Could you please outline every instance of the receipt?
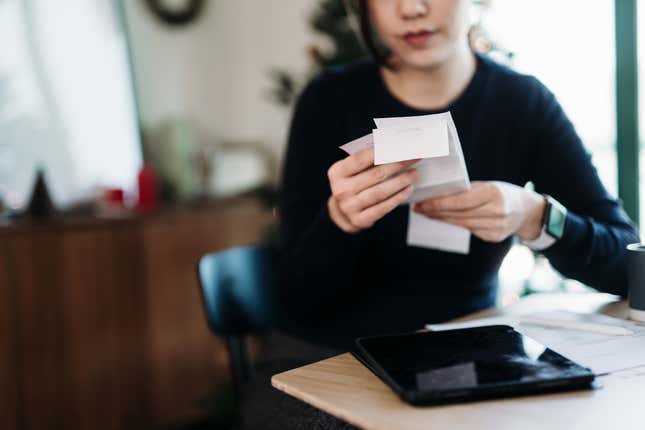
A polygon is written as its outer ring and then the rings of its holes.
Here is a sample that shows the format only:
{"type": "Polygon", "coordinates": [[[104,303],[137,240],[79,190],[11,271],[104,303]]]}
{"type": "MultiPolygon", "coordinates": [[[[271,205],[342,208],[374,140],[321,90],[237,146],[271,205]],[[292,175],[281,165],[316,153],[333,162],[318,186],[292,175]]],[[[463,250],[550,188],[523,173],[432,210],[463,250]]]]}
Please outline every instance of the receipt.
{"type": "Polygon", "coordinates": [[[419,158],[424,159],[445,156],[449,156],[448,129],[443,123],[432,121],[428,123],[409,126],[376,129],[372,131],[375,149],[374,158],[374,164],[377,165],[419,158]]]}
{"type": "MultiPolygon", "coordinates": [[[[471,186],[461,146],[455,125],[450,112],[418,116],[379,118],[374,119],[377,128],[371,133],[339,147],[349,154],[373,147],[375,152],[375,164],[379,164],[414,159],[421,159],[414,167],[419,171],[419,177],[415,183],[413,193],[404,203],[413,203],[437,196],[454,194],[468,190],[471,186]]],[[[410,209],[406,241],[408,245],[464,254],[469,253],[471,233],[465,228],[429,218],[414,212],[410,209]]]]}

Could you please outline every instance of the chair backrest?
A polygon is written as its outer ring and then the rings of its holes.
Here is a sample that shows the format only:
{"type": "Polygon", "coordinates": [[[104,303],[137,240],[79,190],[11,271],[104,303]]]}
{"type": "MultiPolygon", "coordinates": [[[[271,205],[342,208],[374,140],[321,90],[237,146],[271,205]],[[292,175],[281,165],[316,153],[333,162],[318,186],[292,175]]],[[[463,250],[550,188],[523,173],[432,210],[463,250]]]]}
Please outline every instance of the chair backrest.
{"type": "Polygon", "coordinates": [[[261,332],[270,329],[272,307],[270,301],[271,274],[270,267],[271,253],[268,246],[249,246],[232,248],[221,252],[211,253],[204,256],[199,261],[197,271],[207,318],[211,330],[220,335],[242,335],[253,332],[261,332]]]}

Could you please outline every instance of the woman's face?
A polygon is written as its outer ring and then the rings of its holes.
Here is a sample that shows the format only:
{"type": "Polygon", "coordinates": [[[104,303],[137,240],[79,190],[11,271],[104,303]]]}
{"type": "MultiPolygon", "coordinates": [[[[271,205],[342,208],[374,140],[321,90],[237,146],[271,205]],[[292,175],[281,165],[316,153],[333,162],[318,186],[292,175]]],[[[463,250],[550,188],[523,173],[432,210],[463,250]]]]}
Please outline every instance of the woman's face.
{"type": "Polygon", "coordinates": [[[368,0],[368,6],[371,21],[382,40],[394,56],[395,63],[418,68],[429,68],[439,65],[448,59],[468,43],[467,35],[469,24],[469,0],[368,0]]]}

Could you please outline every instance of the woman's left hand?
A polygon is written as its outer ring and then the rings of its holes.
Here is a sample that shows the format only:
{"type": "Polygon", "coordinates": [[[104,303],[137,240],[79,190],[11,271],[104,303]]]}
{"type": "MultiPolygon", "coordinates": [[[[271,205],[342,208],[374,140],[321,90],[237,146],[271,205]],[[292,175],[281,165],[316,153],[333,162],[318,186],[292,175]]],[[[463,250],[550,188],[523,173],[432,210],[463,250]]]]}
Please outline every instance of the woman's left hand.
{"type": "Polygon", "coordinates": [[[494,181],[487,182],[471,182],[471,189],[455,195],[432,198],[415,204],[414,210],[431,218],[462,226],[468,229],[476,236],[485,241],[492,242],[501,242],[511,235],[516,234],[523,240],[533,240],[540,235],[542,219],[546,204],[544,197],[530,190],[510,183],[494,181]]]}

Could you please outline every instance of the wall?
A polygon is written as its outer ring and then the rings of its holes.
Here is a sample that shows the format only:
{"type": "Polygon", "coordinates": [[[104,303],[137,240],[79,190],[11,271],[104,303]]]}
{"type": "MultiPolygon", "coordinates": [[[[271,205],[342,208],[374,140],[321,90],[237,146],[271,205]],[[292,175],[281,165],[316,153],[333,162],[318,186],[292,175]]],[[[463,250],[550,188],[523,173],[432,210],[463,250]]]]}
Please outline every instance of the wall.
{"type": "Polygon", "coordinates": [[[276,156],[282,156],[290,112],[267,98],[266,93],[272,84],[267,71],[276,66],[303,73],[308,69],[307,48],[315,38],[308,26],[307,19],[317,0],[210,0],[203,14],[193,25],[177,29],[164,26],[153,16],[142,1],[125,1],[125,5],[132,46],[140,107],[144,128],[149,128],[170,115],[183,115],[193,122],[200,137],[207,142],[236,141],[257,141],[269,147],[276,156]]]}

